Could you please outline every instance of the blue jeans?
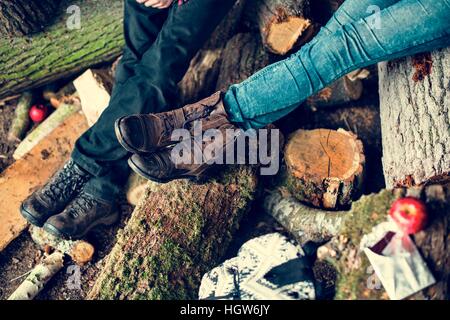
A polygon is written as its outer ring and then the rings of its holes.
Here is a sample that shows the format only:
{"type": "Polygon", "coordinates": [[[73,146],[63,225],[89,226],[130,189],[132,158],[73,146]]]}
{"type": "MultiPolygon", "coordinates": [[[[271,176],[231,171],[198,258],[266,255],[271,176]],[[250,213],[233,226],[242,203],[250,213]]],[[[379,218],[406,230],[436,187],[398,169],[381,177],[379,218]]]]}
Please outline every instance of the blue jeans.
{"type": "Polygon", "coordinates": [[[261,128],[285,116],[296,108],[310,96],[318,92],[339,78],[356,69],[380,62],[450,46],[450,0],[347,0],[340,8],[329,22],[312,41],[288,58],[264,68],[242,83],[231,86],[225,95],[224,101],[231,120],[242,128],[261,128]],[[372,14],[368,13],[376,5],[380,10],[372,14]]]}

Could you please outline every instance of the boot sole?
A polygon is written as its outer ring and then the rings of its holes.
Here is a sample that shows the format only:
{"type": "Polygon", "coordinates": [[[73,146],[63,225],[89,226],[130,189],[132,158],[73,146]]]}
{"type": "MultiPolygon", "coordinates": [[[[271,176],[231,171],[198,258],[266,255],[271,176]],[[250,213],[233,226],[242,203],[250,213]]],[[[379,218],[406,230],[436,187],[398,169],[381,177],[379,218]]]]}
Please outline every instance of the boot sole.
{"type": "Polygon", "coordinates": [[[116,211],[107,217],[98,220],[86,229],[83,233],[75,235],[69,235],[59,230],[59,229],[52,225],[47,223],[43,225],[44,230],[53,235],[60,238],[69,239],[80,239],[87,235],[90,231],[97,227],[108,227],[118,222],[119,218],[119,213],[116,211]]]}
{"type": "Polygon", "coordinates": [[[21,204],[20,207],[20,212],[23,217],[30,223],[38,227],[42,227],[45,223],[45,221],[41,221],[37,219],[29,212],[23,207],[23,204],[21,204]]]}
{"type": "Polygon", "coordinates": [[[132,160],[130,157],[128,160],[128,164],[131,169],[136,173],[145,179],[155,182],[164,184],[170,182],[174,180],[188,180],[197,183],[204,183],[209,177],[205,174],[201,176],[197,177],[198,176],[175,176],[167,179],[163,179],[159,178],[149,175],[144,171],[139,168],[132,160]]]}

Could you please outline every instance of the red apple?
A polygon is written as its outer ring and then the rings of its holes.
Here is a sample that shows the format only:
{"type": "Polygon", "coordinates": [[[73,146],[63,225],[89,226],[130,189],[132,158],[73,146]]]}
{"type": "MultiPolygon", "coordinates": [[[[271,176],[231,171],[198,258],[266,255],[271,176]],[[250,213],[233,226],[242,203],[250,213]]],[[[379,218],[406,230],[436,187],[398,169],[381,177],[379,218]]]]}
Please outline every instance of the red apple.
{"type": "Polygon", "coordinates": [[[32,106],[29,112],[29,115],[32,121],[36,123],[39,123],[43,121],[47,116],[48,112],[48,108],[44,105],[36,105],[32,106]]]}
{"type": "Polygon", "coordinates": [[[398,200],[394,202],[390,210],[390,215],[402,230],[409,234],[414,234],[424,229],[427,222],[427,213],[426,206],[419,200],[415,198],[410,197],[406,197],[398,200]]]}

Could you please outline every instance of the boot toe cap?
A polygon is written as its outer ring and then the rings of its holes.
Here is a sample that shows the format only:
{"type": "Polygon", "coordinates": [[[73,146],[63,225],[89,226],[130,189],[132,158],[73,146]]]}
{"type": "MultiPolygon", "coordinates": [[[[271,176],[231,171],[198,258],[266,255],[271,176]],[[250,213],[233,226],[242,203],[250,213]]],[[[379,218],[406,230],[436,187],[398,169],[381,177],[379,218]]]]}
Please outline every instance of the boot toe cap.
{"type": "Polygon", "coordinates": [[[116,134],[119,141],[126,149],[132,152],[138,150],[144,146],[144,141],[145,133],[140,118],[137,116],[129,116],[119,119],[116,123],[116,134]]]}

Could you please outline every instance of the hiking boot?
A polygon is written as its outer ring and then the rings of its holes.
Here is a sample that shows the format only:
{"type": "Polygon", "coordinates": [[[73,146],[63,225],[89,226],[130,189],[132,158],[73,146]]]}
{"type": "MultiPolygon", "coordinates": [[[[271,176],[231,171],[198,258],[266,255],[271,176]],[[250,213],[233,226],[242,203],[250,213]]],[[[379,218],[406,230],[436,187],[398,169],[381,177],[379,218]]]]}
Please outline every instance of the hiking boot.
{"type": "Polygon", "coordinates": [[[132,153],[143,154],[153,153],[161,149],[175,144],[180,141],[172,141],[171,137],[173,130],[178,129],[188,128],[196,121],[205,120],[212,115],[221,115],[226,118],[227,116],[222,101],[222,96],[221,92],[216,92],[215,94],[196,103],[184,106],[183,108],[161,113],[144,115],[133,115],[120,118],[115,122],[115,129],[118,140],[123,147],[128,151],[132,153]]]}
{"type": "Polygon", "coordinates": [[[214,166],[212,164],[225,163],[225,152],[228,146],[234,148],[235,135],[226,135],[226,129],[238,129],[230,123],[224,120],[221,115],[211,115],[210,123],[221,124],[218,129],[222,136],[222,139],[210,139],[206,141],[192,137],[188,140],[184,140],[172,147],[163,149],[156,153],[146,154],[134,154],[128,161],[130,168],[144,178],[161,183],[166,183],[176,179],[189,179],[199,181],[206,177],[206,171],[214,166]]]}
{"type": "Polygon", "coordinates": [[[92,176],[85,171],[72,160],[69,160],[60,170],[56,172],[50,180],[41,188],[30,195],[21,205],[20,212],[31,224],[42,227],[46,220],[50,217],[61,212],[67,205],[71,201],[76,197],[86,183],[92,176]]]}
{"type": "Polygon", "coordinates": [[[44,225],[44,229],[48,232],[58,237],[73,239],[79,239],[85,236],[92,228],[99,226],[109,226],[117,222],[119,218],[117,203],[100,199],[84,191],[82,191],[66,208],[62,213],[50,217],[44,225]]]}

